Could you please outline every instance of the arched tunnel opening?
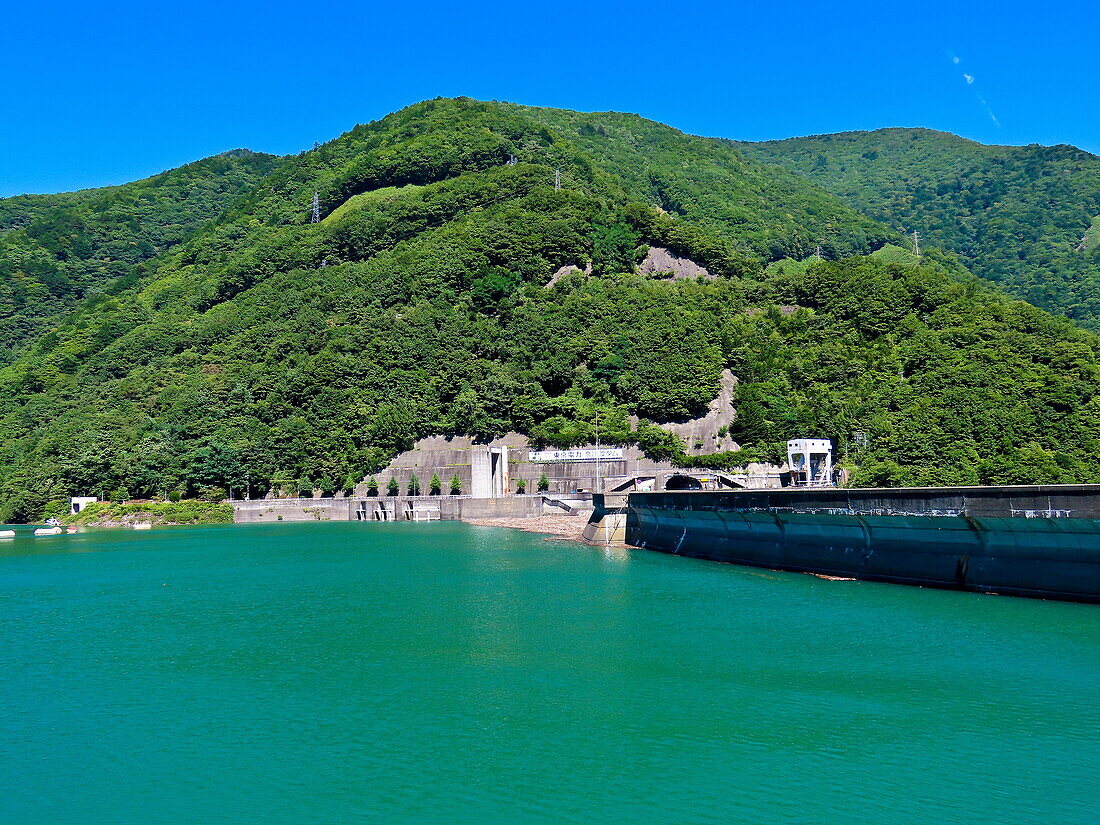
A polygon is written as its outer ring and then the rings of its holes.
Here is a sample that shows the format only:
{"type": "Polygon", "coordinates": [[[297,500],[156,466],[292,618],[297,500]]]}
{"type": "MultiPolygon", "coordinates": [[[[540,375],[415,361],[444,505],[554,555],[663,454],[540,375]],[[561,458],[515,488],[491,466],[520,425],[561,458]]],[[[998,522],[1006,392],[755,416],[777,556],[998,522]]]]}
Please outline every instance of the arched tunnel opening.
{"type": "Polygon", "coordinates": [[[684,475],[673,475],[667,479],[665,486],[665,490],[670,491],[697,490],[703,489],[702,483],[697,479],[693,477],[684,475]]]}

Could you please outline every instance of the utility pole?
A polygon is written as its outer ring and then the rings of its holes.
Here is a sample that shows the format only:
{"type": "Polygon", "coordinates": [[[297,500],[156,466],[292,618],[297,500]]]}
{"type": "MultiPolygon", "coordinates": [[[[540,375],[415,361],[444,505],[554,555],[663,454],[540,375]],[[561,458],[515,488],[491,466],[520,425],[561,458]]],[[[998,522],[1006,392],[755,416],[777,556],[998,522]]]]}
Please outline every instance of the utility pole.
{"type": "Polygon", "coordinates": [[[600,461],[600,441],[598,417],[598,407],[595,411],[595,416],[596,468],[595,492],[602,492],[601,472],[600,461]]]}
{"type": "Polygon", "coordinates": [[[561,187],[561,182],[560,169],[555,169],[555,181],[554,185],[555,191],[560,191],[561,187]]]}
{"type": "Polygon", "coordinates": [[[318,193],[315,189],[312,199],[311,210],[311,223],[315,224],[320,222],[320,206],[318,193]]]}

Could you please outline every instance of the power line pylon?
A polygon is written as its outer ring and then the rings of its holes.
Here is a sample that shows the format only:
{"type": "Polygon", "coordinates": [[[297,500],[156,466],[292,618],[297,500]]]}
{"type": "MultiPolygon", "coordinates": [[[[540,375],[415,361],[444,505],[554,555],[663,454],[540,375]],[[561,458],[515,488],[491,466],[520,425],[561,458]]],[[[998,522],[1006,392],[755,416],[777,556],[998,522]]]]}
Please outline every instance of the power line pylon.
{"type": "Polygon", "coordinates": [[[317,191],[315,191],[312,198],[311,213],[311,223],[315,224],[320,222],[320,209],[319,196],[317,191]]]}
{"type": "Polygon", "coordinates": [[[914,250],[914,254],[919,258],[921,254],[920,249],[920,237],[918,231],[915,230],[911,233],[913,242],[914,250]]]}
{"type": "Polygon", "coordinates": [[[560,169],[555,169],[555,181],[554,185],[555,191],[560,191],[561,187],[561,180],[560,169]]]}

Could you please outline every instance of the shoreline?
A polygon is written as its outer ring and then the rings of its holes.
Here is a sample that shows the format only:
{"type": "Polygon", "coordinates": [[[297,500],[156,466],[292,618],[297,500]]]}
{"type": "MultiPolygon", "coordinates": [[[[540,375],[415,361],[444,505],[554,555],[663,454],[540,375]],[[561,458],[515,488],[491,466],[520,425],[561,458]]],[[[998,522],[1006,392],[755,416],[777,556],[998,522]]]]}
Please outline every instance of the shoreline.
{"type": "Polygon", "coordinates": [[[506,527],[526,532],[546,535],[548,540],[563,540],[582,541],[582,534],[588,519],[579,516],[550,514],[538,516],[524,517],[462,518],[462,522],[473,526],[506,527]]]}

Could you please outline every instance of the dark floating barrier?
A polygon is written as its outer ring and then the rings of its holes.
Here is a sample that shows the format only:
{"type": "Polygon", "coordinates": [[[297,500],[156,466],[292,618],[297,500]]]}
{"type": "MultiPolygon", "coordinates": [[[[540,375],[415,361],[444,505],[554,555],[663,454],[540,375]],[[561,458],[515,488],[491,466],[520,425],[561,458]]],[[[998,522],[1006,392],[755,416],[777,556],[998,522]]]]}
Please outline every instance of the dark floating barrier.
{"type": "MultiPolygon", "coordinates": [[[[626,529],[618,533],[629,545],[685,556],[774,569],[971,591],[1100,603],[1100,485],[1039,485],[1035,486],[873,489],[792,489],[610,494],[595,497],[596,511],[589,526],[617,523],[626,529]]],[[[598,535],[611,537],[611,528],[598,535]]]]}

